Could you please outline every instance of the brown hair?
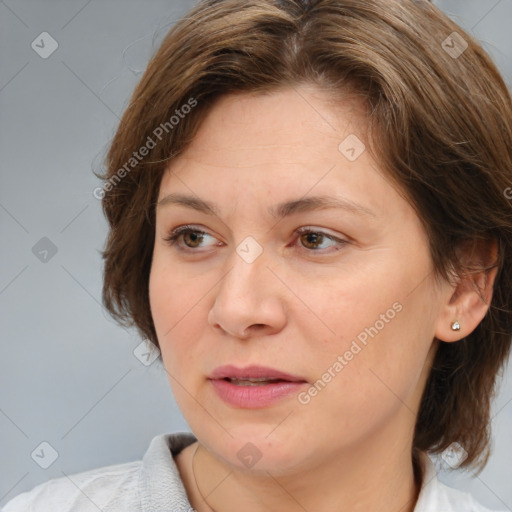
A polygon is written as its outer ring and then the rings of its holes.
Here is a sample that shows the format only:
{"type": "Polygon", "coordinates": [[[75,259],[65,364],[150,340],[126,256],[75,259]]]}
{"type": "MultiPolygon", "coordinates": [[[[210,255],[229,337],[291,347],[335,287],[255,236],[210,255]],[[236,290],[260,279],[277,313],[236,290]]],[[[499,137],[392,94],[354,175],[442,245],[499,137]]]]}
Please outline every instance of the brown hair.
{"type": "Polygon", "coordinates": [[[413,449],[440,452],[457,440],[469,454],[462,466],[484,466],[489,456],[490,402],[493,398],[497,374],[509,355],[512,331],[512,202],[505,196],[512,185],[512,103],[509,91],[491,59],[473,38],[426,0],[205,0],[170,30],[135,90],[109,150],[102,194],[104,212],[111,226],[103,256],[105,260],[103,298],[107,310],[123,325],[135,325],[143,336],[158,346],[149,304],[148,285],[154,240],[155,204],[163,172],[171,159],[182,152],[213,104],[221,95],[237,92],[262,92],[303,83],[316,84],[336,95],[355,94],[367,105],[371,147],[393,181],[399,185],[417,212],[428,235],[436,276],[449,279],[454,268],[458,273],[482,271],[482,267],[468,268],[458,257],[457,249],[469,242],[496,241],[498,249],[497,272],[491,304],[484,319],[471,334],[455,343],[440,343],[422,399],[414,437],[413,449]],[[448,49],[464,49],[464,44],[469,45],[459,56],[448,49]]]}

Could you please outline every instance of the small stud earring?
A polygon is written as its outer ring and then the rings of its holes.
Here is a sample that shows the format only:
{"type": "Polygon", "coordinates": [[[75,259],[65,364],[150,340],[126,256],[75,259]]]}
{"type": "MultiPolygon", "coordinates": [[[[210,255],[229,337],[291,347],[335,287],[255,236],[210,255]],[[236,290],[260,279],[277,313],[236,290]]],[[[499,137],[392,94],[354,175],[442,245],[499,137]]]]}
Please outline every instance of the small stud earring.
{"type": "Polygon", "coordinates": [[[451,325],[451,329],[454,331],[459,331],[461,327],[458,321],[454,321],[451,325]]]}

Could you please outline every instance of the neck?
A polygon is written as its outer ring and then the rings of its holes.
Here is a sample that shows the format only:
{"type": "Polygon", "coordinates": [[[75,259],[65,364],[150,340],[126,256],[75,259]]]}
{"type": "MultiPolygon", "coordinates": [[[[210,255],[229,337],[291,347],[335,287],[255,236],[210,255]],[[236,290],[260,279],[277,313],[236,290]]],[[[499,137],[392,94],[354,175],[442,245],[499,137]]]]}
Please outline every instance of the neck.
{"type": "Polygon", "coordinates": [[[357,450],[338,451],[328,460],[323,459],[322,464],[300,471],[278,475],[267,471],[260,473],[239,471],[221,462],[200,445],[194,448],[194,454],[189,463],[196,492],[192,492],[192,504],[198,512],[233,512],[237,511],[260,512],[271,510],[286,510],[291,512],[309,510],[324,512],[335,510],[342,512],[371,511],[388,512],[413,512],[421,484],[415,476],[410,446],[378,444],[366,440],[363,447],[357,450]]]}

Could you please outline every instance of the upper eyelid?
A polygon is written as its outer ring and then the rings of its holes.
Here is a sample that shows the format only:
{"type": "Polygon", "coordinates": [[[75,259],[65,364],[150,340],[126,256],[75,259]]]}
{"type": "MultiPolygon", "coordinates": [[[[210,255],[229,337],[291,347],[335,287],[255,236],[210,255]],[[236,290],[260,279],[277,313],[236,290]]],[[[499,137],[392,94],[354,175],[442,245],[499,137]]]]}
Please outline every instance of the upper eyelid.
{"type": "Polygon", "coordinates": [[[336,239],[340,239],[340,236],[330,233],[324,230],[327,228],[321,228],[313,226],[309,226],[305,225],[307,226],[302,226],[296,229],[294,232],[307,232],[309,231],[315,233],[321,233],[328,237],[336,239]]]}

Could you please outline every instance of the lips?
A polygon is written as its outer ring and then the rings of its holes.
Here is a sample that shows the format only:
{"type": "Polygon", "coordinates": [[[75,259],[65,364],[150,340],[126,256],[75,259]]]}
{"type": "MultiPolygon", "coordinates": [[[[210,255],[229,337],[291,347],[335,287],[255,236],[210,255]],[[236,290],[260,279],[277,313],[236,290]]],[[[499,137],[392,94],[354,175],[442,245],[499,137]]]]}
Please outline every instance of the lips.
{"type": "Polygon", "coordinates": [[[212,388],[220,399],[229,406],[241,409],[260,409],[270,407],[294,396],[308,384],[304,378],[274,369],[260,366],[251,366],[243,368],[239,368],[232,366],[222,366],[213,371],[209,378],[212,388]]]}
{"type": "Polygon", "coordinates": [[[209,377],[211,379],[221,379],[228,380],[235,383],[259,383],[283,381],[288,382],[308,382],[304,378],[277,370],[272,368],[254,365],[243,368],[238,368],[231,365],[227,365],[216,368],[209,377]]]}

